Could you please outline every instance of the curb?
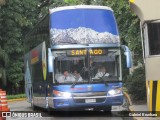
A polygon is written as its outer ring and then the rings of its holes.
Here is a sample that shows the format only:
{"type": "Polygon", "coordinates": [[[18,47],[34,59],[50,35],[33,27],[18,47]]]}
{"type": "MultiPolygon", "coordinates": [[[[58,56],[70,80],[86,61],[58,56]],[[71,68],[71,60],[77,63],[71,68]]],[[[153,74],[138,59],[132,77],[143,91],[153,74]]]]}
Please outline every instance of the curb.
{"type": "Polygon", "coordinates": [[[12,99],[6,101],[8,102],[12,102],[19,101],[28,100],[25,98],[21,98],[17,99],[12,99]]]}

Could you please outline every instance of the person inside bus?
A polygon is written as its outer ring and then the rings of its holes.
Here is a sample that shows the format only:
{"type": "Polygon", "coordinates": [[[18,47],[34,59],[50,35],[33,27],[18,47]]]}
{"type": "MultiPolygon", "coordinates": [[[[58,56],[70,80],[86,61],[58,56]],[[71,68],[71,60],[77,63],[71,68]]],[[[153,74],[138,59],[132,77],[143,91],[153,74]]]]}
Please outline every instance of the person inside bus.
{"type": "Polygon", "coordinates": [[[74,75],[75,80],[80,81],[82,81],[83,80],[78,70],[74,70],[73,73],[73,77],[74,75]]]}
{"type": "Polygon", "coordinates": [[[63,72],[63,74],[58,77],[58,81],[59,83],[63,83],[69,81],[75,81],[74,77],[68,73],[68,70],[64,69],[63,72]]]}
{"type": "Polygon", "coordinates": [[[101,78],[99,77],[107,76],[108,78],[109,74],[104,66],[100,66],[102,67],[99,67],[97,74],[96,73],[95,78],[101,78]]]}

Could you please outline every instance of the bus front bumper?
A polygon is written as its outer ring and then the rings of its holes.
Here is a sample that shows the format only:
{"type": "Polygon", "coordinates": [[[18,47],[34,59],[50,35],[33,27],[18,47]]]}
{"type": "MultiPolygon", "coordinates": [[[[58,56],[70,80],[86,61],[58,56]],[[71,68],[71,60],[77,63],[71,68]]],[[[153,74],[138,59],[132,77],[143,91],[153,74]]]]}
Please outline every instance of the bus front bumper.
{"type": "Polygon", "coordinates": [[[96,98],[93,97],[89,98],[81,98],[77,99],[71,98],[63,98],[55,97],[51,99],[50,99],[49,103],[52,103],[48,105],[50,106],[48,107],[53,108],[59,110],[70,110],[74,109],[78,110],[90,108],[99,109],[103,108],[102,109],[109,107],[107,106],[111,106],[122,105],[123,103],[123,94],[119,94],[119,95],[107,97],[106,95],[106,97],[96,98]]]}

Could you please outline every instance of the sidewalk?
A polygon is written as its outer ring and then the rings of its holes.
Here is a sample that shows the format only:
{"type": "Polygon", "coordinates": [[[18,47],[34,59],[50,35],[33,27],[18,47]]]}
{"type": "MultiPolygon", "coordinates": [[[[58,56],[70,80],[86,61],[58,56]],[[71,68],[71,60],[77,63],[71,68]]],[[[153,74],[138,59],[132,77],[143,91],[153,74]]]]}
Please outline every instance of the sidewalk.
{"type": "Polygon", "coordinates": [[[148,116],[142,117],[145,115],[143,114],[149,115],[149,113],[144,113],[148,111],[147,103],[142,103],[144,104],[134,104],[130,105],[129,109],[131,112],[133,116],[134,120],[160,120],[160,117],[151,117],[153,116],[146,117],[148,116]],[[139,116],[141,117],[138,117],[139,116]]]}
{"type": "Polygon", "coordinates": [[[140,102],[137,101],[137,103],[133,103],[133,101],[128,93],[128,91],[125,87],[124,89],[124,93],[123,91],[125,97],[127,101],[126,102],[128,106],[129,112],[130,110],[130,114],[134,119],[135,120],[160,120],[160,117],[152,117],[152,115],[154,116],[155,114],[151,114],[150,116],[150,113],[148,111],[147,102],[141,101],[142,102],[138,101],[140,102]]]}
{"type": "Polygon", "coordinates": [[[137,111],[148,111],[147,104],[142,104],[140,105],[132,105],[129,107],[130,111],[134,111],[132,112],[137,111]]]}

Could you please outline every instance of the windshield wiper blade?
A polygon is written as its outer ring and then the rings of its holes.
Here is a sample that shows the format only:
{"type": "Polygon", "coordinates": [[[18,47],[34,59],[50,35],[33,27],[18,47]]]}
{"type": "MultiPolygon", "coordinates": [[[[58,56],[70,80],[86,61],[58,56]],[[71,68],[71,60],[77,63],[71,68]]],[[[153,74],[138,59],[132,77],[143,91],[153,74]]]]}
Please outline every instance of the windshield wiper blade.
{"type": "Polygon", "coordinates": [[[89,76],[90,76],[89,80],[90,78],[89,82],[92,83],[93,82],[92,77],[92,70],[89,70],[89,76]]]}
{"type": "Polygon", "coordinates": [[[75,81],[71,86],[71,88],[74,88],[78,81],[78,78],[75,77],[75,81]]]}

